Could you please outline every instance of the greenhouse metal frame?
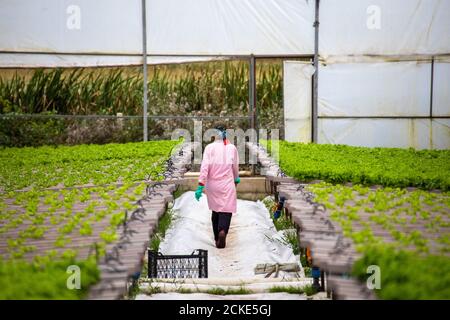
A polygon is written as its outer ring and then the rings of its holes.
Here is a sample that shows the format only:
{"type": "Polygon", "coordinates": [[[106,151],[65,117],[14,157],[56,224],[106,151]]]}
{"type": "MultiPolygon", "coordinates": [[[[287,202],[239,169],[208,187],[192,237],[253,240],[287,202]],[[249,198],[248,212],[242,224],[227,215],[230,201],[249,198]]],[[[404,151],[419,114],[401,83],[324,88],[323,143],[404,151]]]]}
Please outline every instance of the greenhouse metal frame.
{"type": "MultiPolygon", "coordinates": [[[[51,0],[40,0],[35,2],[4,0],[0,3],[1,27],[4,31],[0,37],[0,67],[49,67],[125,65],[142,65],[145,79],[148,64],[160,64],[231,59],[244,59],[249,61],[249,120],[252,128],[257,128],[256,108],[255,67],[257,59],[270,58],[288,59],[308,58],[312,61],[305,66],[295,66],[295,62],[282,69],[292,68],[294,77],[289,78],[290,91],[284,89],[286,140],[293,141],[375,146],[429,148],[450,148],[450,99],[448,92],[450,81],[450,41],[447,36],[450,31],[450,2],[442,0],[402,0],[394,2],[386,0],[346,0],[342,1],[324,0],[219,1],[143,0],[125,1],[121,0],[89,2],[85,0],[63,1],[55,5],[51,0]],[[77,13],[76,7],[80,11],[83,28],[76,30],[60,30],[44,20],[41,27],[31,28],[44,14],[63,24],[77,13]],[[311,94],[297,98],[295,90],[311,94]]],[[[147,88],[144,80],[144,140],[147,140],[147,88]]]]}

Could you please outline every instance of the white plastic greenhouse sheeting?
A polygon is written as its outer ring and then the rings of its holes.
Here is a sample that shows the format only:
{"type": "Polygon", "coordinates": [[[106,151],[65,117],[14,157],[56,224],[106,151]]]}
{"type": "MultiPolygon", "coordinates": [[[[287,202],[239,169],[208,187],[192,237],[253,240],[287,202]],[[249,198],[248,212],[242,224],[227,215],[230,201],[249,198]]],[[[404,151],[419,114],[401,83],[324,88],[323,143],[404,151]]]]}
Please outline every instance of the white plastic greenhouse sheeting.
{"type": "MultiPolygon", "coordinates": [[[[450,54],[450,0],[321,0],[320,5],[319,53],[326,65],[319,68],[319,115],[363,115],[412,116],[429,114],[431,83],[431,67],[429,62],[386,62],[411,57],[450,54]],[[375,55],[381,62],[371,61],[375,55]]],[[[154,55],[188,55],[188,58],[156,58],[149,63],[177,63],[212,59],[203,55],[311,55],[314,47],[314,0],[147,0],[147,52],[154,55]]],[[[141,0],[0,0],[0,67],[65,66],[89,66],[139,64],[142,47],[142,23],[141,0]],[[14,54],[7,51],[23,52],[14,54]]],[[[364,141],[373,145],[388,146],[432,146],[447,147],[450,142],[447,120],[435,120],[430,124],[429,120],[330,120],[322,119],[319,141],[323,141],[367,145],[364,141]],[[423,130],[418,141],[410,131],[419,132],[418,128],[426,128],[428,123],[428,136],[423,130]],[[367,130],[359,129],[364,124],[372,128],[367,130]],[[371,130],[374,135],[364,137],[371,130]]],[[[287,122],[301,127],[300,132],[287,130],[289,139],[305,139],[308,126],[304,120],[308,115],[305,109],[310,105],[305,78],[298,71],[299,79],[290,76],[288,69],[285,87],[289,94],[284,96],[288,107],[287,122]],[[303,93],[294,93],[296,84],[303,93]],[[301,99],[296,105],[294,99],[301,99]]],[[[437,57],[434,72],[433,116],[450,116],[450,98],[449,94],[450,72],[449,60],[437,57]]]]}
{"type": "MultiPolygon", "coordinates": [[[[430,116],[431,74],[431,62],[421,61],[419,62],[388,62],[337,63],[320,66],[319,105],[319,116],[363,117],[430,116]]],[[[427,148],[443,149],[450,148],[450,132],[449,119],[436,119],[432,121],[428,119],[319,119],[319,143],[346,144],[360,146],[379,147],[412,147],[420,149],[427,148]]],[[[450,65],[443,60],[435,63],[435,71],[433,101],[433,116],[449,115],[450,103],[448,89],[450,85],[450,65]]]]}
{"type": "Polygon", "coordinates": [[[450,54],[450,1],[444,0],[320,0],[320,29],[319,52],[322,57],[337,55],[400,55],[423,54],[450,54]]]}
{"type": "MultiPolygon", "coordinates": [[[[407,117],[419,116],[428,117],[430,113],[431,77],[431,60],[412,62],[387,62],[381,58],[366,58],[362,62],[321,64],[319,70],[319,101],[318,110],[319,116],[338,117],[407,117]]],[[[450,149],[450,128],[448,119],[436,119],[432,121],[428,119],[319,119],[319,124],[318,143],[348,144],[358,146],[381,147],[404,147],[450,149]]],[[[311,66],[296,62],[285,62],[284,69],[285,140],[292,142],[310,142],[311,92],[311,66]]],[[[448,116],[450,112],[450,67],[449,58],[442,57],[436,60],[434,68],[433,101],[433,116],[448,116]]]]}
{"type": "MultiPolygon", "coordinates": [[[[313,26],[314,0],[277,0],[271,1],[249,0],[147,0],[147,50],[149,54],[168,55],[231,55],[312,54],[314,43],[314,31],[313,26]]],[[[142,54],[142,23],[141,0],[65,0],[61,1],[47,0],[0,0],[0,51],[88,54],[142,54]]],[[[66,60],[58,56],[49,55],[46,61],[52,66],[61,63],[66,66],[66,60]]],[[[136,63],[135,57],[125,55],[116,59],[108,59],[121,65],[128,59],[131,64],[136,63]]],[[[19,67],[22,58],[27,66],[33,58],[23,54],[16,57],[15,61],[19,67]]],[[[78,61],[82,65],[93,59],[80,56],[78,61]]]]}
{"type": "Polygon", "coordinates": [[[149,0],[148,10],[149,34],[148,49],[150,53],[177,54],[253,54],[257,55],[270,54],[312,54],[314,46],[314,0],[278,0],[274,1],[244,0],[149,0]]]}
{"type": "Polygon", "coordinates": [[[314,67],[309,63],[294,61],[285,61],[283,65],[283,88],[285,131],[285,140],[292,142],[309,142],[311,139],[311,104],[312,100],[311,79],[314,72],[314,67]]]}
{"type": "Polygon", "coordinates": [[[19,66],[22,68],[49,67],[78,67],[111,66],[115,66],[142,65],[143,61],[142,56],[113,56],[81,55],[60,55],[38,54],[0,53],[0,68],[11,68],[19,66]]]}
{"type": "MultiPolygon", "coordinates": [[[[211,223],[211,212],[208,208],[206,195],[202,196],[199,202],[194,199],[194,192],[189,191],[185,193],[175,201],[174,208],[175,220],[172,226],[168,231],[164,240],[159,247],[162,254],[189,254],[196,249],[208,249],[208,272],[210,278],[235,277],[255,277],[254,269],[258,263],[299,263],[298,256],[294,255],[291,248],[282,242],[280,233],[276,231],[268,211],[262,202],[247,201],[238,199],[237,206],[237,212],[233,215],[225,249],[217,249],[214,244],[214,240],[211,223]]],[[[289,273],[280,273],[289,278],[289,273]]],[[[264,277],[263,273],[259,276],[264,277]]]]}
{"type": "MultiPolygon", "coordinates": [[[[6,68],[19,66],[24,68],[41,67],[84,67],[107,66],[124,66],[141,65],[143,64],[143,60],[142,56],[117,56],[95,55],[76,55],[66,54],[62,55],[34,54],[16,54],[0,53],[0,67],[6,68]]],[[[147,64],[152,65],[171,64],[207,61],[226,60],[226,57],[161,57],[149,56],[147,59],[147,64]]]]}
{"type": "MultiPolygon", "coordinates": [[[[203,55],[245,54],[266,55],[312,54],[314,45],[314,0],[274,0],[270,1],[246,0],[147,0],[147,28],[148,52],[152,54],[203,55]]],[[[79,53],[142,54],[142,17],[140,0],[32,0],[1,0],[0,8],[0,51],[52,52],[79,53]]],[[[384,55],[439,54],[450,53],[450,0],[321,0],[320,5],[320,53],[322,57],[344,55],[384,55]]]]}
{"type": "Polygon", "coordinates": [[[434,67],[433,98],[433,116],[450,116],[450,57],[445,58],[441,58],[436,61],[434,67]]]}
{"type": "MultiPolygon", "coordinates": [[[[98,0],[94,1],[84,0],[63,1],[45,0],[0,0],[0,52],[0,67],[64,67],[113,66],[136,65],[142,64],[142,23],[141,0],[98,0]],[[79,14],[79,29],[70,29],[68,25],[75,26],[74,14],[79,14]],[[78,6],[79,11],[74,13],[72,6],[78,6]],[[22,53],[4,53],[9,51],[16,51],[22,53]]],[[[148,57],[148,64],[166,64],[218,60],[225,59],[221,57],[161,57],[148,57]]]]}
{"type": "Polygon", "coordinates": [[[136,54],[142,54],[142,17],[140,0],[48,0],[0,0],[0,50],[39,52],[93,53],[136,54]]]}
{"type": "Polygon", "coordinates": [[[405,148],[412,147],[418,149],[450,149],[450,119],[437,119],[433,120],[425,119],[319,119],[318,124],[319,128],[318,137],[318,143],[339,144],[344,144],[356,146],[379,147],[394,147],[405,148]]]}
{"type": "Polygon", "coordinates": [[[318,116],[428,116],[430,112],[431,74],[431,62],[384,62],[382,63],[359,63],[343,64],[339,63],[320,66],[319,71],[320,81],[318,91],[318,116]]]}

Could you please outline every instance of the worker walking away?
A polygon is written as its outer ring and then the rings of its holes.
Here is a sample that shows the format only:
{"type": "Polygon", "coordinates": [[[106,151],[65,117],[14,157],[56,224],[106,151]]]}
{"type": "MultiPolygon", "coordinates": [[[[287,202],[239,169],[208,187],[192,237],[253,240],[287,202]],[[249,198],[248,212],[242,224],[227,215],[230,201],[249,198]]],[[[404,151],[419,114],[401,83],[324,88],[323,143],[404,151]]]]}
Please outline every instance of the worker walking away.
{"type": "Polygon", "coordinates": [[[204,189],[206,190],[208,206],[212,213],[212,224],[216,246],[218,248],[225,248],[226,244],[226,237],[228,233],[231,221],[232,214],[236,212],[237,200],[236,186],[240,182],[239,173],[239,158],[237,148],[227,140],[225,125],[217,125],[215,129],[217,133],[213,142],[207,145],[204,151],[200,172],[198,187],[195,193],[195,197],[198,202],[204,189]]]}

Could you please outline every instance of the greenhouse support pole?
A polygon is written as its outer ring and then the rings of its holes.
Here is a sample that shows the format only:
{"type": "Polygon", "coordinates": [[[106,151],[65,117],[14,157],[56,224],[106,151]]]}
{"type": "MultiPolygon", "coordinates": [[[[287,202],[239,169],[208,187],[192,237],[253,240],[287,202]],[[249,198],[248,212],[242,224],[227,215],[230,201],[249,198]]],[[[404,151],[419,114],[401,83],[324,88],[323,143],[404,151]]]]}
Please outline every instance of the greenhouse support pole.
{"type": "MultiPolygon", "coordinates": [[[[253,54],[250,58],[250,95],[249,100],[250,98],[251,118],[251,128],[255,130],[257,130],[257,105],[256,100],[257,102],[256,89],[256,60],[253,54]]],[[[258,134],[256,131],[257,137],[257,143],[258,141],[258,134]]]]}
{"type": "Polygon", "coordinates": [[[142,37],[143,53],[143,142],[148,141],[148,110],[147,112],[148,106],[148,99],[147,101],[148,96],[147,75],[147,43],[146,20],[146,0],[142,0],[142,31],[143,39],[142,37]]]}
{"type": "MultiPolygon", "coordinates": [[[[253,54],[250,56],[249,77],[249,106],[250,108],[249,113],[251,129],[253,130],[252,135],[256,129],[256,60],[253,54]]],[[[252,175],[255,175],[255,164],[252,164],[251,167],[252,175]]],[[[258,135],[256,131],[256,141],[258,144],[258,135]]]]}
{"type": "Polygon", "coordinates": [[[317,143],[318,139],[318,84],[319,62],[319,55],[318,51],[319,41],[319,4],[320,0],[315,0],[315,17],[314,26],[315,30],[314,55],[314,59],[313,63],[314,65],[315,71],[313,75],[313,90],[312,113],[311,122],[312,120],[311,127],[312,131],[311,134],[311,138],[312,142],[317,143]]]}
{"type": "MultiPolygon", "coordinates": [[[[432,121],[433,115],[433,100],[434,88],[433,90],[434,84],[434,71],[435,61],[434,56],[432,56],[431,65],[431,75],[430,94],[430,103],[429,116],[432,121]]],[[[431,127],[431,124],[430,125],[431,127]]]]}

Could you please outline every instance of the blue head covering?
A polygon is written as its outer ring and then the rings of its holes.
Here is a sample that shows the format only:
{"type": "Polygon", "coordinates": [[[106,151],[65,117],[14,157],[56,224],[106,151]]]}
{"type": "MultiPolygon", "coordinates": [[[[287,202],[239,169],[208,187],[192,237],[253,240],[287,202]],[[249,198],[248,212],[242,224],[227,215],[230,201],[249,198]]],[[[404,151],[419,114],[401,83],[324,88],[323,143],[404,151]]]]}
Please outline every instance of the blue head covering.
{"type": "Polygon", "coordinates": [[[220,125],[218,126],[216,126],[215,129],[219,131],[219,133],[223,140],[225,140],[227,135],[226,128],[224,126],[220,125]]]}

